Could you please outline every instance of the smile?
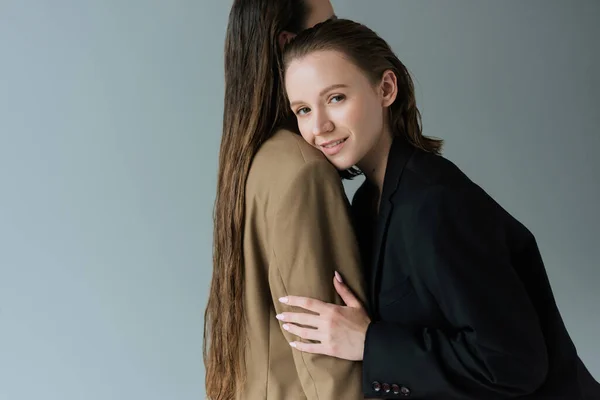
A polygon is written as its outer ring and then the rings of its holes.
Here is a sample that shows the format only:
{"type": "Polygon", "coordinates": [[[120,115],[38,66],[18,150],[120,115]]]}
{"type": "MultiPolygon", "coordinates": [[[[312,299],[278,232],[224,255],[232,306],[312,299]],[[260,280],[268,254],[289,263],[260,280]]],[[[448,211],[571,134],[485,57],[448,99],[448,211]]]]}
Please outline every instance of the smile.
{"type": "Polygon", "coordinates": [[[346,141],[346,139],[341,139],[339,140],[334,142],[328,143],[327,144],[322,146],[322,147],[327,148],[331,148],[336,146],[346,141]]]}
{"type": "Polygon", "coordinates": [[[328,155],[332,156],[340,152],[348,138],[343,138],[345,139],[342,139],[326,143],[320,146],[323,152],[328,155]]]}

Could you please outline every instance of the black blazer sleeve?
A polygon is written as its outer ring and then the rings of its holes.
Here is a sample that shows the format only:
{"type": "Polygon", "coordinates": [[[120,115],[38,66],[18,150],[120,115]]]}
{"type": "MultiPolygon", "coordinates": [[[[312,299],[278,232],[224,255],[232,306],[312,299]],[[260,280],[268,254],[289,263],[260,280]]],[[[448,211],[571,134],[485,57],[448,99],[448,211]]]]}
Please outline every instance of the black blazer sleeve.
{"type": "Polygon", "coordinates": [[[369,397],[402,398],[402,393],[396,395],[373,392],[369,390],[373,381],[396,383],[410,389],[410,399],[503,399],[523,396],[534,391],[544,382],[548,363],[545,341],[535,310],[517,274],[511,264],[511,249],[502,209],[478,188],[458,189],[431,188],[409,212],[399,218],[392,218],[387,235],[389,241],[402,236],[408,257],[411,283],[416,291],[433,298],[448,323],[446,327],[406,327],[399,324],[381,321],[372,323],[367,332],[363,365],[363,388],[369,397]]]}

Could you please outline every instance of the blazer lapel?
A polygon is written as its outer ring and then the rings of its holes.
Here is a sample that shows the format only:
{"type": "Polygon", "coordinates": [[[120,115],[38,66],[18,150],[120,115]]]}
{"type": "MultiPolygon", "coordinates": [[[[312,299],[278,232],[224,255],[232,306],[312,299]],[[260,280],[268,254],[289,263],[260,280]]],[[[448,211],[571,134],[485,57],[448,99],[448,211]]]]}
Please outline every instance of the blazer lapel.
{"type": "Polygon", "coordinates": [[[377,292],[379,285],[378,281],[380,273],[389,224],[390,216],[392,215],[393,207],[392,197],[399,187],[400,180],[406,164],[415,150],[416,149],[403,138],[396,137],[393,142],[389,152],[384,180],[384,184],[379,208],[373,245],[370,284],[370,298],[372,307],[372,311],[376,311],[378,306],[377,301],[378,297],[377,292]]]}

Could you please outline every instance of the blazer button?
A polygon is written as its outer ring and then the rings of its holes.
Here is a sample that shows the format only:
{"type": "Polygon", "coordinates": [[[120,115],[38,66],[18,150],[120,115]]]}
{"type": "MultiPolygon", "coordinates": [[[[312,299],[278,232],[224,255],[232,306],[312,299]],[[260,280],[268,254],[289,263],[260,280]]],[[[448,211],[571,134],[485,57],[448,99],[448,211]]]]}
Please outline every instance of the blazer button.
{"type": "Polygon", "coordinates": [[[382,388],[385,393],[389,393],[391,390],[390,385],[387,383],[383,383],[382,388]]]}
{"type": "Polygon", "coordinates": [[[400,394],[400,387],[396,384],[392,384],[391,388],[393,392],[393,393],[397,395],[400,394]]]}
{"type": "Polygon", "coordinates": [[[372,388],[375,392],[379,392],[381,389],[381,385],[378,381],[374,381],[372,384],[372,388]]]}
{"type": "Polygon", "coordinates": [[[408,387],[402,386],[400,389],[400,394],[405,397],[407,397],[411,395],[411,391],[408,387]]]}

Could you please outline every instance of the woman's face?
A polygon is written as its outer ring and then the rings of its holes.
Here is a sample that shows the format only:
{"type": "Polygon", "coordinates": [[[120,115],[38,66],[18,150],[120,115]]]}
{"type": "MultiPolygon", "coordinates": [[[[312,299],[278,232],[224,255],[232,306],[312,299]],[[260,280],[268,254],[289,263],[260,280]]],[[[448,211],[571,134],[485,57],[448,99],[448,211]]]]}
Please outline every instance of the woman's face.
{"type": "Polygon", "coordinates": [[[296,115],[301,135],[307,142],[323,152],[332,164],[341,171],[356,165],[364,172],[373,158],[378,156],[378,146],[387,139],[384,135],[392,136],[385,122],[385,108],[393,103],[385,89],[385,74],[381,84],[373,85],[367,76],[357,67],[340,53],[335,51],[318,51],[292,61],[286,70],[285,85],[292,111],[296,115]]]}

